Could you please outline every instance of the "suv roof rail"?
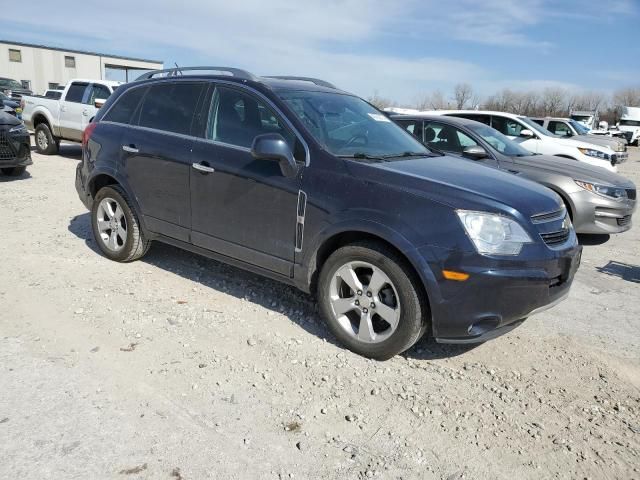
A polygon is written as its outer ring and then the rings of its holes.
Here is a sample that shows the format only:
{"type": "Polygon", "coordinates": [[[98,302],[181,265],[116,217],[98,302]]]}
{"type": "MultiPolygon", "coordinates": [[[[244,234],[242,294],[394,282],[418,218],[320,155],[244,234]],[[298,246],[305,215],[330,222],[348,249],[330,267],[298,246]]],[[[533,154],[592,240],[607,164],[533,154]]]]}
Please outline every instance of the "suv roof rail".
{"type": "Polygon", "coordinates": [[[267,76],[263,78],[268,78],[284,80],[289,80],[304,81],[313,83],[319,86],[323,86],[324,87],[333,89],[337,89],[337,87],[329,82],[319,79],[310,77],[294,76],[267,76]]]}
{"type": "Polygon", "coordinates": [[[246,80],[259,81],[259,78],[245,70],[230,67],[212,66],[198,66],[196,67],[175,67],[167,69],[155,70],[148,72],[138,77],[136,81],[148,79],[164,74],[164,76],[168,77],[184,75],[187,72],[192,72],[213,71],[222,73],[224,75],[230,75],[237,78],[246,80]]]}

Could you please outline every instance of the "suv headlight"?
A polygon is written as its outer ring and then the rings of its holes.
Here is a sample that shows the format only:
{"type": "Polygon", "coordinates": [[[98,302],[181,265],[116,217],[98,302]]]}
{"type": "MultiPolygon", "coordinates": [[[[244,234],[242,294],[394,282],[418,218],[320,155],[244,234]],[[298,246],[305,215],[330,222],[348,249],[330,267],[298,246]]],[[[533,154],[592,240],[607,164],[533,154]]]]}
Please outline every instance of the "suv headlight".
{"type": "Polygon", "coordinates": [[[11,133],[27,134],[29,132],[24,124],[22,124],[11,128],[9,131],[11,133]]]}
{"type": "Polygon", "coordinates": [[[574,180],[577,185],[590,192],[603,196],[617,200],[623,200],[627,198],[627,193],[625,189],[620,187],[615,187],[595,184],[578,180],[574,180]]]}
{"type": "Polygon", "coordinates": [[[501,215],[485,212],[461,210],[455,210],[467,234],[472,241],[478,253],[485,255],[516,255],[521,251],[523,244],[533,242],[526,232],[516,221],[501,215]]]}
{"type": "Polygon", "coordinates": [[[578,147],[578,150],[583,154],[588,156],[602,159],[606,160],[610,160],[611,156],[608,154],[604,152],[595,149],[578,147]]]}

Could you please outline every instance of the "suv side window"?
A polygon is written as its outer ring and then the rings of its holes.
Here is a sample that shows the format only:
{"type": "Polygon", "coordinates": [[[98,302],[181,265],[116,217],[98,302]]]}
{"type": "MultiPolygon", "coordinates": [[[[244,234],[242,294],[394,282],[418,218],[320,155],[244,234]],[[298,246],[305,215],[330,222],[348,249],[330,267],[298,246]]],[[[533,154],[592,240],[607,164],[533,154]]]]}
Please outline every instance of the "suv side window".
{"type": "Polygon", "coordinates": [[[490,125],[491,120],[489,115],[481,114],[463,114],[459,115],[454,115],[482,123],[488,126],[490,125]]]}
{"type": "Polygon", "coordinates": [[[137,109],[148,88],[142,87],[132,88],[122,94],[106,114],[103,119],[104,121],[108,121],[127,124],[131,123],[136,125],[137,121],[132,121],[132,116],[137,109]]]}
{"type": "Polygon", "coordinates": [[[64,100],[69,102],[78,103],[82,103],[83,98],[86,90],[89,85],[88,83],[73,82],[70,86],[68,90],[64,100]]]}
{"type": "Polygon", "coordinates": [[[174,83],[163,83],[151,86],[144,100],[140,113],[139,126],[180,134],[188,135],[191,130],[191,126],[199,99],[204,90],[205,84],[201,82],[178,82],[174,83]]]}
{"type": "Polygon", "coordinates": [[[424,134],[425,136],[425,143],[429,146],[447,152],[462,153],[463,149],[469,146],[474,146],[478,144],[463,132],[452,126],[443,124],[436,122],[429,122],[425,124],[424,134]]]}
{"type": "Polygon", "coordinates": [[[523,129],[527,129],[523,125],[516,121],[512,119],[504,117],[496,116],[492,116],[492,122],[491,126],[502,133],[507,136],[518,137],[523,129]]]}
{"type": "Polygon", "coordinates": [[[96,99],[108,99],[111,94],[109,90],[105,85],[97,84],[92,84],[91,88],[91,92],[86,103],[90,105],[94,105],[96,99]]]}
{"type": "Polygon", "coordinates": [[[413,135],[417,139],[421,142],[425,141],[424,140],[423,135],[422,121],[414,120],[402,120],[398,119],[400,120],[395,120],[399,125],[413,135]]]}
{"type": "Polygon", "coordinates": [[[213,94],[209,114],[209,119],[206,130],[206,139],[250,149],[256,136],[269,133],[277,133],[283,136],[294,152],[295,160],[304,161],[306,156],[304,148],[292,131],[286,128],[273,110],[256,98],[238,89],[221,86],[217,86],[213,94]]]}
{"type": "Polygon", "coordinates": [[[571,136],[571,131],[569,127],[564,122],[554,121],[550,121],[547,129],[553,133],[562,136],[571,136]]]}

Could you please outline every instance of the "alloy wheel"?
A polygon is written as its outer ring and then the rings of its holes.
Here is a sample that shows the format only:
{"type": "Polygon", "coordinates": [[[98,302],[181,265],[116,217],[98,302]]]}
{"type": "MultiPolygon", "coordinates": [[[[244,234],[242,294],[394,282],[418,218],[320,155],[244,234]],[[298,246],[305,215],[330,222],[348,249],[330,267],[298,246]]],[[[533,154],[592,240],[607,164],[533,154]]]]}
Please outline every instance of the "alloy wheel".
{"type": "Polygon", "coordinates": [[[352,261],[337,269],[332,278],[330,288],[330,303],[332,312],[339,325],[351,336],[359,341],[366,343],[379,343],[389,338],[397,329],[400,319],[400,305],[398,293],[388,275],[379,268],[367,262],[359,261],[352,261]]]}
{"type": "Polygon", "coordinates": [[[117,252],[124,248],[127,238],[127,224],[123,209],[117,201],[106,196],[99,204],[96,213],[97,227],[100,238],[106,248],[113,252],[117,252]]]}
{"type": "Polygon", "coordinates": [[[38,145],[41,150],[46,150],[48,146],[48,139],[44,131],[40,130],[37,133],[36,140],[38,145]]]}

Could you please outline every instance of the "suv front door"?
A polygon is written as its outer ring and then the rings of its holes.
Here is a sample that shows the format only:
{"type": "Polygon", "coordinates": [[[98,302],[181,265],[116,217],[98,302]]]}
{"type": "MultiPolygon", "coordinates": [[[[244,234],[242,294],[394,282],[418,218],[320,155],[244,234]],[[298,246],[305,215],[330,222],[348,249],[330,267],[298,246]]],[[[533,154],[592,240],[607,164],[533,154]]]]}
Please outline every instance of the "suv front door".
{"type": "Polygon", "coordinates": [[[540,153],[540,143],[541,141],[536,131],[529,126],[515,119],[510,118],[497,115],[492,115],[491,123],[491,127],[497,130],[514,141],[520,144],[529,151],[536,153],[540,153]],[[533,133],[533,137],[524,137],[519,135],[522,130],[528,130],[533,133]]]}
{"type": "Polygon", "coordinates": [[[299,141],[267,103],[243,89],[219,85],[211,87],[202,117],[202,139],[193,144],[193,167],[191,171],[192,241],[198,246],[286,276],[291,276],[294,259],[298,196],[301,183],[302,164],[296,178],[284,178],[277,162],[252,158],[251,147],[256,136],[267,133],[280,133],[295,151],[299,141]]]}

